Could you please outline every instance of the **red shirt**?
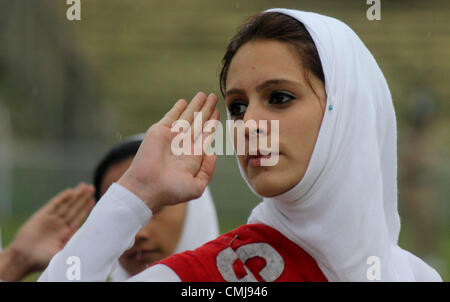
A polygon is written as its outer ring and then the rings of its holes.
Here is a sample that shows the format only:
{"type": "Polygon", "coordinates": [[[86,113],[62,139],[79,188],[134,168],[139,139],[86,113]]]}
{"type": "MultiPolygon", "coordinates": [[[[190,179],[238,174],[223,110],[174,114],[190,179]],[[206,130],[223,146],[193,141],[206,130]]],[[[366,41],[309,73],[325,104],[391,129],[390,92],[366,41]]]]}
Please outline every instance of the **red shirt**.
{"type": "Polygon", "coordinates": [[[299,246],[271,227],[261,224],[248,224],[240,227],[215,239],[192,251],[188,251],[171,256],[159,262],[171,268],[180,278],[184,282],[234,281],[297,282],[327,282],[326,278],[321,271],[314,259],[299,246]]]}

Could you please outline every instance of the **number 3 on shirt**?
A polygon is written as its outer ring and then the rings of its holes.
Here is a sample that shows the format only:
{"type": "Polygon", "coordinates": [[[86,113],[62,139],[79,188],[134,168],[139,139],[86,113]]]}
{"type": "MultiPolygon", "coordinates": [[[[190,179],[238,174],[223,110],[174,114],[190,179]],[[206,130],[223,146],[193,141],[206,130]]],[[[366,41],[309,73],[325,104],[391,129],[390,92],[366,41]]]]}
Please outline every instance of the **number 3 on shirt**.
{"type": "Polygon", "coordinates": [[[217,267],[223,278],[229,282],[257,282],[257,279],[245,264],[247,260],[256,257],[260,257],[264,259],[266,264],[259,272],[259,276],[266,282],[273,282],[281,275],[284,269],[285,265],[282,257],[273,247],[266,243],[254,243],[241,246],[235,251],[230,247],[223,250],[217,255],[217,267]],[[236,261],[242,261],[242,265],[245,270],[246,275],[240,278],[236,275],[234,267],[236,261]]]}

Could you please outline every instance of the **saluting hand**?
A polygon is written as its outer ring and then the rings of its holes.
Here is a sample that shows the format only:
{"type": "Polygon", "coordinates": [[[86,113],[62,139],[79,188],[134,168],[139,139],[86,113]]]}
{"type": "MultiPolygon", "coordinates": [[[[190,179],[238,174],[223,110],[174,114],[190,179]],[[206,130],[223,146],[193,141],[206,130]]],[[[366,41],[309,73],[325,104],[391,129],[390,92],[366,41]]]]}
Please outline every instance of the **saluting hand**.
{"type": "Polygon", "coordinates": [[[192,148],[199,139],[203,141],[211,137],[215,130],[207,133],[203,131],[203,127],[207,121],[218,122],[220,114],[215,107],[217,103],[217,95],[211,94],[207,97],[203,92],[199,92],[188,105],[185,100],[179,100],[165,116],[158,122],[150,127],[146,133],[143,141],[130,167],[119,180],[118,182],[142,199],[150,209],[154,212],[164,206],[182,203],[200,197],[211,179],[216,165],[216,155],[206,155],[203,148],[200,155],[195,155],[193,151],[190,155],[175,155],[171,149],[172,140],[180,133],[170,131],[175,121],[180,120],[186,120],[191,126],[189,130],[192,148]],[[200,130],[193,127],[195,112],[202,112],[201,126],[200,130]]]}

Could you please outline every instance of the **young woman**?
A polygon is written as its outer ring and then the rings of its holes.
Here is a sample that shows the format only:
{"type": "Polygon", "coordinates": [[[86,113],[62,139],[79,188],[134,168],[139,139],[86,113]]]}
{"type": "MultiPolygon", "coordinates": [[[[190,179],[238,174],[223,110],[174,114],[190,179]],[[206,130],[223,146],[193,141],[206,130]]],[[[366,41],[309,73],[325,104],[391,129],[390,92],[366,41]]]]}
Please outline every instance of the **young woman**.
{"type": "MultiPolygon", "coordinates": [[[[156,213],[148,223],[135,236],[134,245],[121,255],[115,268],[110,275],[112,281],[123,281],[141,272],[154,263],[175,253],[179,253],[196,248],[209,241],[214,239],[219,235],[217,217],[214,204],[208,187],[200,198],[189,202],[167,207],[156,213]]],[[[143,135],[136,135],[113,147],[102,159],[95,168],[93,181],[96,191],[95,197],[97,202],[112,184],[117,181],[129,167],[142,142],[143,135]]]]}
{"type": "MultiPolygon", "coordinates": [[[[242,26],[228,46],[221,75],[221,85],[230,118],[244,121],[279,120],[279,160],[276,166],[261,166],[263,155],[238,155],[238,162],[243,177],[253,191],[264,199],[254,210],[247,224],[210,242],[195,250],[171,256],[130,279],[136,281],[435,281],[442,280],[435,270],[397,245],[400,223],[397,208],[396,120],[391,97],[384,77],[373,57],[354,32],[346,25],[336,19],[312,13],[283,9],[273,9],[255,16],[242,26]]],[[[64,260],[70,255],[80,255],[86,275],[81,280],[104,280],[111,263],[126,247],[138,228],[163,206],[186,201],[199,196],[212,177],[216,159],[215,155],[174,156],[170,150],[171,133],[170,127],[174,121],[182,119],[192,123],[194,112],[201,111],[205,122],[219,119],[215,96],[198,93],[188,106],[182,99],[162,119],[149,129],[135,160],[119,181],[111,186],[85,224],[61,253],[54,258],[42,280],[65,280],[64,260]],[[120,238],[108,238],[95,252],[104,257],[105,261],[92,263],[86,243],[107,235],[112,228],[120,238]],[[144,168],[150,166],[161,167],[158,174],[144,168]],[[91,229],[97,229],[96,237],[89,234],[91,229]]],[[[246,140],[256,133],[271,137],[271,127],[246,128],[246,140]]],[[[198,133],[191,138],[193,142],[210,134],[198,133]]]]}

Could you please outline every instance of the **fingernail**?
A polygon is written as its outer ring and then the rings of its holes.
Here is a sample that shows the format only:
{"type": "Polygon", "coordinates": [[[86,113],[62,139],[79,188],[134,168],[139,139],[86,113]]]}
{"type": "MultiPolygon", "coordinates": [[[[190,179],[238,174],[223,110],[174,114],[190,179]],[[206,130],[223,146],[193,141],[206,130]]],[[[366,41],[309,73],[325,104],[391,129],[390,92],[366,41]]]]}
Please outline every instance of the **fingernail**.
{"type": "Polygon", "coordinates": [[[213,98],[216,102],[218,100],[217,96],[213,93],[209,93],[211,94],[207,97],[209,98],[213,98]]]}

